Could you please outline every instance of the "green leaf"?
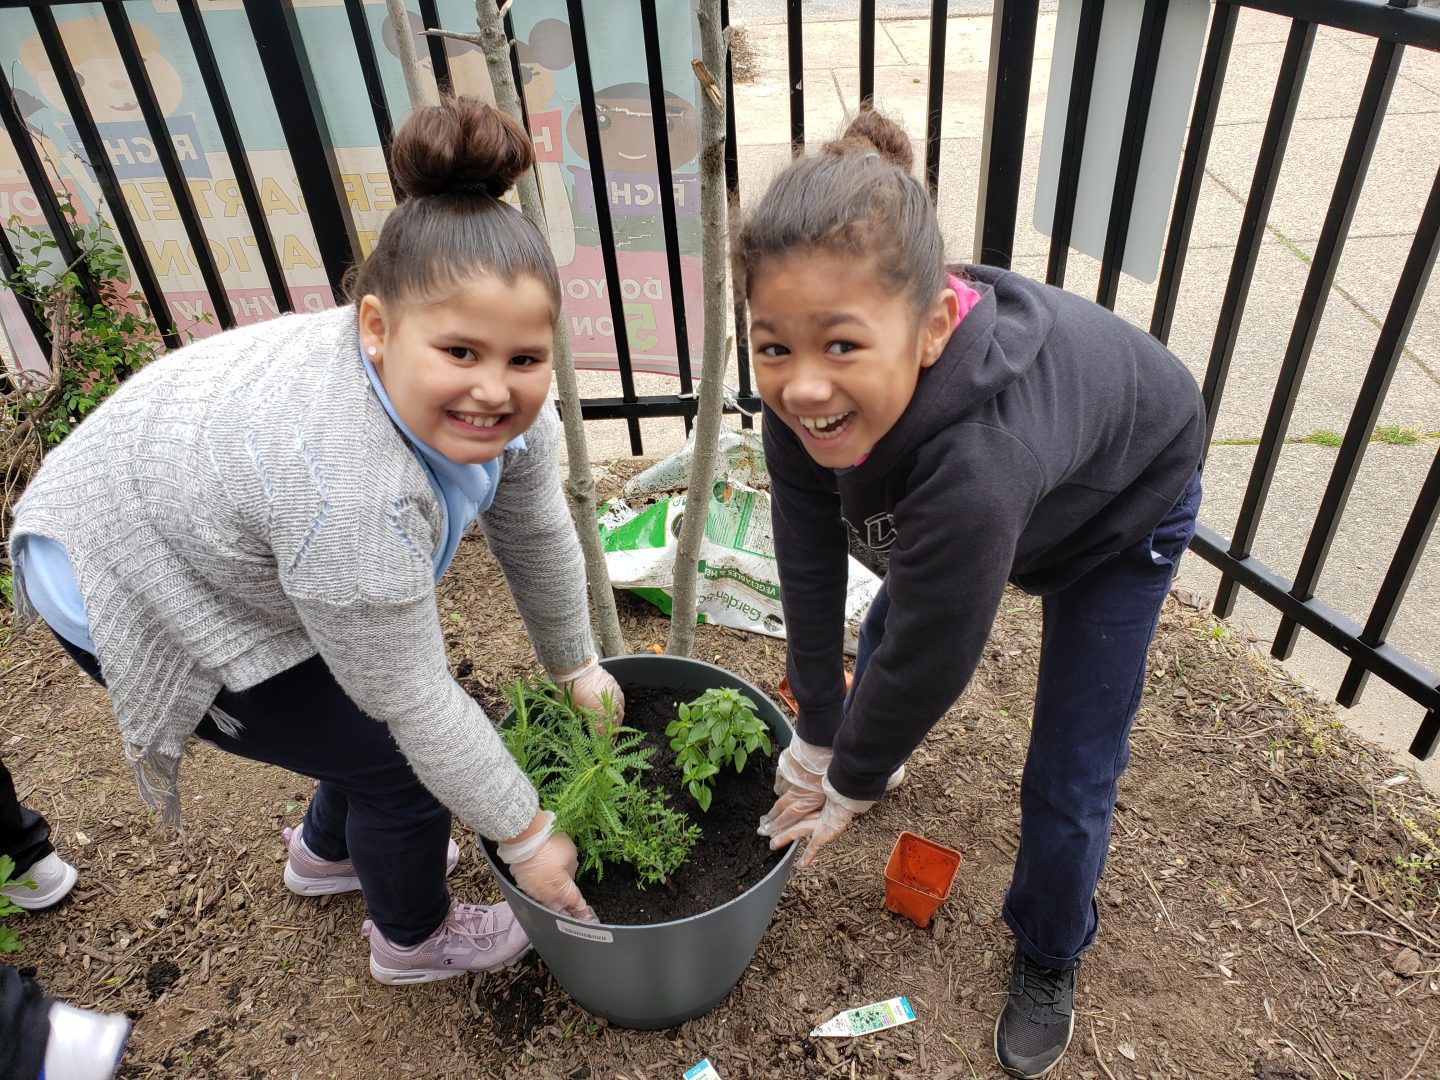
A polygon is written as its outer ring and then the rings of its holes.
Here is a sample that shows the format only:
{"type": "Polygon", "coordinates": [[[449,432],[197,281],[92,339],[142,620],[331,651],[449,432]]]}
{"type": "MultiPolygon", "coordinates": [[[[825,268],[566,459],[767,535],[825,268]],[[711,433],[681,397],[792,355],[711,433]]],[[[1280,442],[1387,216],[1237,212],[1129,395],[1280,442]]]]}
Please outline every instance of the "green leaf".
{"type": "Polygon", "coordinates": [[[748,760],[747,750],[741,748],[735,755],[734,759],[737,774],[743,771],[748,760]]]}
{"type": "Polygon", "coordinates": [[[22,947],[18,937],[15,932],[6,928],[0,927],[0,954],[7,954],[19,951],[22,947]]]}

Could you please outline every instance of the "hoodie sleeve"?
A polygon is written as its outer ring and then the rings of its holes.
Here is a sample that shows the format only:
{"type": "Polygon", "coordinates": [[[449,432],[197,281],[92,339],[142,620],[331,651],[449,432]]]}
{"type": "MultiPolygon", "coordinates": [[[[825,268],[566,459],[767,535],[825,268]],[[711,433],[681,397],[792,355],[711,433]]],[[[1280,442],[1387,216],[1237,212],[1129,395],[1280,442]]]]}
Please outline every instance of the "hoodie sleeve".
{"type": "Polygon", "coordinates": [[[845,690],[843,659],[844,613],[848,571],[848,546],[835,474],[813,462],[791,430],[767,409],[764,416],[763,433],[772,495],[772,527],[779,574],[787,644],[787,675],[798,706],[797,731],[803,740],[817,746],[830,746],[841,723],[845,690]]]}
{"type": "Polygon", "coordinates": [[[979,425],[964,425],[922,448],[912,475],[921,478],[895,507],[897,536],[886,581],[892,602],[882,642],[872,657],[833,743],[835,755],[827,775],[840,794],[857,799],[879,799],[889,775],[908,757],[965,688],[977,666],[1012,568],[1018,539],[1041,493],[1039,468],[1029,450],[1009,433],[979,425]]]}

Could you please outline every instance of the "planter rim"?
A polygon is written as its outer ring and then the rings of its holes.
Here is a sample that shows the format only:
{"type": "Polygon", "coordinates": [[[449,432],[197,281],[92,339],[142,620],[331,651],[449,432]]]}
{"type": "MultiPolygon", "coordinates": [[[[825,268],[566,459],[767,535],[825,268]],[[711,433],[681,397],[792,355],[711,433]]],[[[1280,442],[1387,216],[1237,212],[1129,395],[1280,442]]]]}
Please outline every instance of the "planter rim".
{"type": "MultiPolygon", "coordinates": [[[[767,874],[724,903],[683,918],[650,923],[627,923],[587,922],[548,909],[519,890],[515,890],[520,899],[540,915],[564,921],[576,927],[628,931],[640,931],[662,927],[676,926],[702,919],[739,902],[787,867],[795,856],[798,842],[792,841],[780,859],[767,874]]],[[[669,664],[710,669],[754,688],[776,711],[783,721],[789,726],[782,710],[771,698],[743,676],[714,664],[698,659],[645,652],[601,659],[601,665],[607,667],[618,661],[643,660],[649,664],[662,661],[669,664]]],[[[486,846],[482,844],[481,849],[494,872],[502,872],[486,846]]]]}

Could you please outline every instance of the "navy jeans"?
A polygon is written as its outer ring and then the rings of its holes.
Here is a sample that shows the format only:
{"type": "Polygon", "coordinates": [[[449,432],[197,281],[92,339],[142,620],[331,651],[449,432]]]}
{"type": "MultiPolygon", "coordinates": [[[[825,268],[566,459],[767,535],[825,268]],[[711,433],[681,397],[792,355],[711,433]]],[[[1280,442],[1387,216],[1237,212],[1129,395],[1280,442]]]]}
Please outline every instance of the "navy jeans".
{"type": "MultiPolygon", "coordinates": [[[[318,655],[244,692],[221,691],[214,704],[242,725],[237,736],[224,734],[207,715],[195,734],[232,754],[296,772],[319,781],[304,819],[305,844],[322,860],[352,860],[371,918],[390,942],[406,948],[427,939],[443,922],[451,901],[445,883],[445,864],[451,826],[451,813],[418,780],[384,725],[365,714],[348,698],[318,655]]],[[[82,668],[103,684],[96,658],[61,639],[61,643],[82,668]]]]}
{"type": "MultiPolygon", "coordinates": [[[[1066,967],[1093,943],[1098,923],[1095,893],[1106,859],[1118,781],[1129,760],[1129,733],[1145,684],[1148,651],[1179,560],[1192,538],[1202,494],[1198,471],[1176,504],[1150,536],[1093,569],[1070,587],[1043,599],[1042,643],[1031,738],[1021,784],[1021,835],[1014,876],[1004,902],[1003,915],[1026,954],[1048,968],[1066,967]]],[[[854,687],[883,636],[890,599],[882,585],[861,627],[854,687]]]]}
{"type": "Polygon", "coordinates": [[[35,980],[20,975],[16,969],[0,962],[0,1077],[4,1080],[27,1080],[38,1076],[43,1065],[50,1033],[49,1016],[52,1001],[44,996],[35,980]]]}

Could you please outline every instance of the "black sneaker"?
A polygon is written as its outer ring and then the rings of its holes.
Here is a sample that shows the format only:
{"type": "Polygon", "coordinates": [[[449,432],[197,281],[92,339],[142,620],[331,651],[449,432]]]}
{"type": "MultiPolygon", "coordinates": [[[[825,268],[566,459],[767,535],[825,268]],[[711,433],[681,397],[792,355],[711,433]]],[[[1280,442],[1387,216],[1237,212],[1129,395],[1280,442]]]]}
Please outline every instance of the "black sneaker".
{"type": "Polygon", "coordinates": [[[1043,967],[1030,958],[1017,946],[1014,953],[1008,1000],[997,1021],[995,1032],[995,1052],[1000,1065],[1008,1075],[1029,1080],[1044,1076],[1060,1060],[1068,1046],[1074,1026],[1074,988],[1078,961],[1061,970],[1043,967]]]}

